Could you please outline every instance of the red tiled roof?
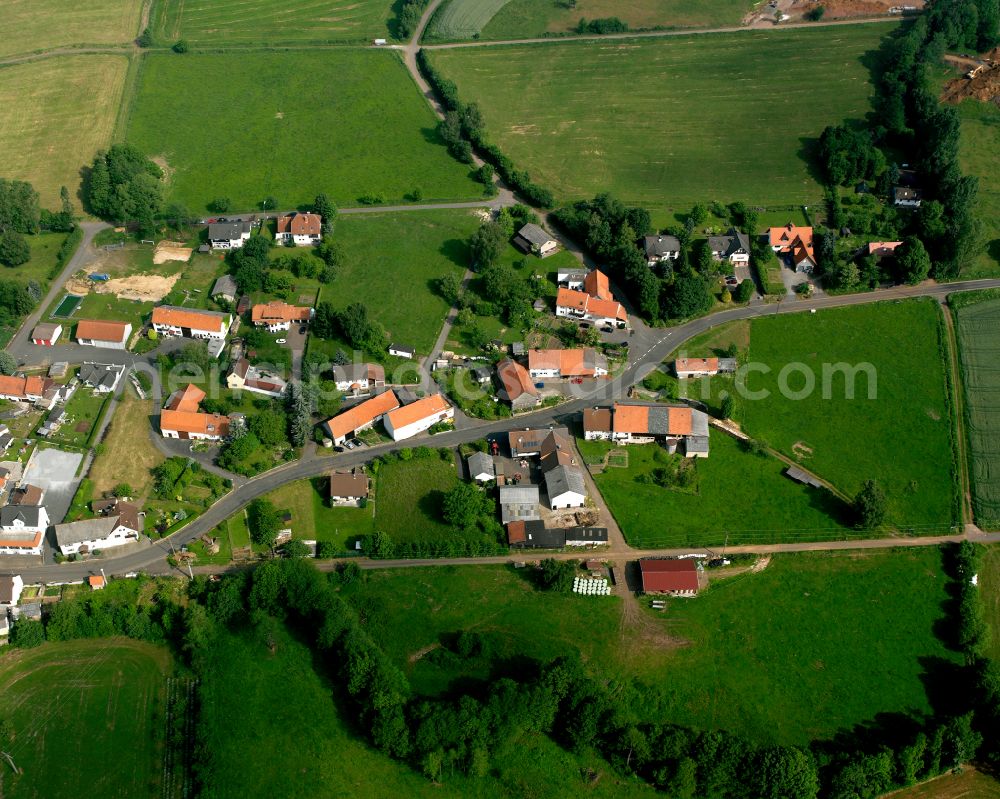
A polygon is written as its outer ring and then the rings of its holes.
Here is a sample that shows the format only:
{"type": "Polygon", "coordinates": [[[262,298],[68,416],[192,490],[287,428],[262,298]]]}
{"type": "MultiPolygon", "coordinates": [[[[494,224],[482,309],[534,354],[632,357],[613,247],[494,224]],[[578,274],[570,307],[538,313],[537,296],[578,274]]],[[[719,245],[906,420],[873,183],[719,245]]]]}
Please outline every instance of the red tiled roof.
{"type": "Polygon", "coordinates": [[[183,309],[166,306],[159,306],[153,309],[151,320],[153,324],[186,328],[204,331],[224,332],[225,317],[207,312],[201,312],[191,309],[183,309]]]}
{"type": "Polygon", "coordinates": [[[797,244],[812,258],[813,254],[813,228],[808,226],[796,226],[789,224],[783,227],[773,227],[769,229],[769,239],[771,247],[780,247],[779,252],[786,253],[793,252],[797,244]]]}
{"type": "Polygon", "coordinates": [[[126,340],[131,324],[124,322],[93,320],[78,320],[76,330],[76,338],[120,343],[126,340]]]}
{"type": "Polygon", "coordinates": [[[693,559],[657,559],[647,560],[639,560],[643,591],[648,592],[697,591],[699,587],[697,565],[693,559]]]}
{"type": "Polygon", "coordinates": [[[206,396],[205,392],[193,384],[190,384],[182,390],[175,392],[168,400],[166,407],[167,410],[184,412],[196,412],[200,403],[206,396]]]}
{"type": "Polygon", "coordinates": [[[277,233],[290,233],[293,235],[319,235],[321,232],[321,218],[318,214],[308,213],[294,213],[277,218],[277,233]]]}
{"type": "Polygon", "coordinates": [[[584,281],[584,288],[587,293],[592,296],[604,300],[612,300],[613,296],[610,290],[609,281],[606,275],[599,270],[596,269],[588,273],[584,281]]]}
{"type": "Polygon", "coordinates": [[[870,242],[868,245],[868,254],[886,255],[892,252],[903,243],[899,241],[879,241],[877,242],[870,242]]]}
{"type": "Polygon", "coordinates": [[[333,438],[336,439],[353,432],[380,417],[391,410],[399,407],[398,401],[393,391],[387,391],[361,403],[330,419],[326,423],[333,438]]]}
{"type": "Polygon", "coordinates": [[[678,358],[675,362],[675,371],[679,373],[682,372],[718,372],[719,358],[678,358]]]}
{"type": "Polygon", "coordinates": [[[50,380],[37,376],[31,376],[25,377],[0,375],[0,395],[24,398],[31,396],[43,396],[48,388],[54,384],[50,380]]]}
{"type": "Polygon", "coordinates": [[[583,428],[585,432],[610,432],[612,429],[612,416],[610,408],[588,408],[583,411],[583,428]]]}
{"type": "Polygon", "coordinates": [[[546,350],[530,350],[528,354],[529,370],[557,369],[563,377],[584,376],[594,376],[594,368],[587,368],[585,364],[585,350],[581,348],[576,349],[546,350]]]}
{"type": "Polygon", "coordinates": [[[264,304],[254,305],[252,309],[252,323],[257,324],[269,324],[289,322],[310,321],[312,309],[308,307],[290,305],[280,301],[274,301],[264,304]]]}
{"type": "Polygon", "coordinates": [[[524,521],[514,521],[507,524],[508,540],[510,545],[522,543],[526,542],[526,529],[524,521]]]}
{"type": "Polygon", "coordinates": [[[538,397],[538,392],[534,387],[527,369],[519,363],[507,357],[497,365],[497,372],[507,394],[512,401],[526,393],[538,397]]]}
{"type": "Polygon", "coordinates": [[[191,434],[210,435],[224,437],[228,434],[230,421],[229,417],[219,414],[210,414],[198,412],[180,411],[164,409],[161,413],[160,427],[162,431],[173,431],[191,434]]]}
{"type": "Polygon", "coordinates": [[[425,397],[415,402],[388,412],[388,419],[395,430],[411,424],[448,411],[452,407],[439,392],[425,397]]]}

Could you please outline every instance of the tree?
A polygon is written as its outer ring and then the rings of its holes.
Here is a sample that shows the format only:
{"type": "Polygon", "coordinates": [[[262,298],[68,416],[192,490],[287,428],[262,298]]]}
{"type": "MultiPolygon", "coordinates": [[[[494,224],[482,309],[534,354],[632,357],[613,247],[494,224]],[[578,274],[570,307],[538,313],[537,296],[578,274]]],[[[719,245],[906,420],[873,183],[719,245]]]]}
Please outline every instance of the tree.
{"type": "Polygon", "coordinates": [[[761,799],[815,799],[818,792],[818,776],[815,762],[809,753],[798,748],[775,746],[760,751],[756,757],[754,767],[750,772],[750,794],[761,799]]]}
{"type": "Polygon", "coordinates": [[[38,194],[29,182],[0,178],[0,231],[14,231],[26,235],[38,232],[41,212],[39,206],[38,194]]]}
{"type": "Polygon", "coordinates": [[[218,462],[221,467],[232,470],[238,467],[260,448],[260,442],[254,433],[246,432],[235,437],[231,436],[223,445],[218,458],[218,462]]]}
{"type": "Polygon", "coordinates": [[[281,546],[280,550],[286,557],[295,558],[307,557],[311,555],[311,551],[308,545],[302,541],[297,539],[292,539],[281,546]]]}
{"type": "Polygon", "coordinates": [[[10,641],[12,646],[23,648],[32,648],[45,642],[45,630],[41,622],[22,618],[13,623],[10,637],[10,641]]]}
{"type": "Polygon", "coordinates": [[[181,39],[174,43],[171,49],[175,53],[180,54],[184,54],[188,52],[189,47],[187,41],[183,39],[181,39]]]}
{"type": "Polygon", "coordinates": [[[231,251],[227,257],[235,281],[240,292],[246,294],[263,290],[265,280],[270,263],[268,254],[271,246],[270,241],[263,236],[251,236],[242,247],[231,251]]]}
{"type": "Polygon", "coordinates": [[[754,293],[755,288],[752,279],[744,279],[738,286],[734,298],[738,302],[749,302],[754,293]]]}
{"type": "Polygon", "coordinates": [[[286,390],[286,405],[288,421],[288,436],[292,446],[299,447],[304,446],[308,438],[311,427],[311,411],[310,404],[302,387],[298,382],[293,380],[288,383],[286,390]]]}
{"type": "Polygon", "coordinates": [[[866,529],[873,529],[878,527],[883,523],[886,513],[886,495],[876,481],[870,479],[865,481],[854,499],[853,506],[859,525],[866,529]]]}
{"type": "Polygon", "coordinates": [[[930,258],[921,240],[915,236],[907,236],[895,252],[897,266],[899,270],[901,278],[910,285],[916,285],[928,277],[931,265],[930,258]]]}
{"type": "Polygon", "coordinates": [[[678,277],[673,284],[666,289],[663,306],[666,314],[669,318],[678,319],[693,317],[706,312],[712,307],[713,301],[712,295],[708,291],[705,283],[698,275],[689,274],[678,277]]]}
{"type": "Polygon", "coordinates": [[[252,540],[258,545],[273,548],[280,528],[280,518],[276,507],[268,500],[259,498],[252,501],[247,509],[249,531],[252,540]]]}
{"type": "Polygon", "coordinates": [[[487,186],[489,186],[493,184],[495,172],[493,166],[489,164],[484,164],[474,172],[474,179],[479,182],[487,186]]]}
{"type": "Polygon", "coordinates": [[[0,234],[0,263],[8,267],[14,267],[29,262],[31,255],[30,246],[22,234],[12,229],[9,229],[0,234]]]}
{"type": "Polygon", "coordinates": [[[135,496],[135,492],[132,486],[126,482],[123,482],[116,485],[113,490],[114,497],[123,498],[135,496]]]}
{"type": "Polygon", "coordinates": [[[442,505],[442,513],[445,521],[455,527],[463,530],[473,528],[481,516],[488,515],[490,503],[488,496],[472,483],[462,482],[457,485],[445,495],[442,505]]]}
{"type": "Polygon", "coordinates": [[[224,213],[228,211],[231,205],[231,200],[227,197],[218,197],[209,202],[209,210],[219,213],[224,213]]]}
{"type": "Polygon", "coordinates": [[[571,561],[559,561],[552,558],[541,560],[539,579],[544,589],[563,592],[569,592],[573,584],[573,579],[576,573],[576,564],[571,561]]]}
{"type": "Polygon", "coordinates": [[[495,263],[507,244],[507,237],[501,226],[491,220],[483,224],[472,237],[469,245],[471,262],[478,271],[482,271],[495,263]]]}
{"type": "Polygon", "coordinates": [[[142,32],[136,40],[137,45],[141,48],[148,48],[152,46],[154,42],[151,30],[147,27],[142,32]]]}
{"type": "Polygon", "coordinates": [[[461,289],[461,281],[454,273],[447,273],[436,280],[436,287],[438,294],[450,304],[454,304],[458,299],[461,289]]]}
{"type": "Polygon", "coordinates": [[[286,422],[285,415],[273,409],[261,410],[249,418],[248,423],[249,432],[257,437],[261,445],[267,448],[276,448],[287,444],[286,433],[286,422]]]}
{"type": "Polygon", "coordinates": [[[16,359],[10,353],[5,350],[0,350],[0,374],[5,375],[12,375],[17,371],[18,365],[16,359]]]}
{"type": "Polygon", "coordinates": [[[721,403],[720,412],[723,419],[731,419],[735,408],[735,401],[732,394],[726,394],[721,403]]]}
{"type": "Polygon", "coordinates": [[[84,186],[84,198],[91,212],[104,219],[117,222],[135,221],[141,234],[152,232],[155,216],[161,212],[163,201],[162,170],[132,144],[115,144],[106,152],[99,152],[92,163],[90,174],[84,186]]]}
{"type": "Polygon", "coordinates": [[[322,220],[321,225],[322,232],[324,236],[329,236],[333,234],[337,209],[334,203],[329,199],[325,193],[320,193],[314,198],[313,208],[314,212],[321,216],[322,220]]]}

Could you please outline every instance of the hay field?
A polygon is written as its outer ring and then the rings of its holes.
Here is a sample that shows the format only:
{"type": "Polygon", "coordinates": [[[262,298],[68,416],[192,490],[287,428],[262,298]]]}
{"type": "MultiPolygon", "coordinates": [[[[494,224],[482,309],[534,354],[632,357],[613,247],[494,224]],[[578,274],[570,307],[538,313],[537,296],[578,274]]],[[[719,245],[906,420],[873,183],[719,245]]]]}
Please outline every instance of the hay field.
{"type": "Polygon", "coordinates": [[[158,7],[151,27],[155,37],[163,42],[172,42],[182,38],[198,45],[346,41],[388,36],[388,20],[392,15],[392,0],[297,0],[293,3],[276,0],[183,0],[183,2],[163,2],[158,7]]]}
{"type": "Polygon", "coordinates": [[[627,202],[680,209],[696,202],[745,200],[758,205],[812,203],[822,198],[822,188],[810,171],[807,151],[826,126],[864,117],[871,109],[871,66],[882,39],[895,28],[894,23],[811,30],[763,31],[673,37],[663,40],[622,40],[431,51],[432,61],[446,77],[456,81],[462,100],[481,104],[490,136],[518,165],[563,200],[581,199],[607,190],[627,202]]]}
{"type": "Polygon", "coordinates": [[[109,145],[122,96],[128,61],[127,56],[99,55],[75,55],[49,59],[0,68],[0,173],[7,178],[29,180],[39,193],[42,206],[58,208],[60,186],[67,185],[79,210],[79,201],[76,197],[80,182],[80,168],[91,161],[96,151],[109,145]]]}
{"type": "Polygon", "coordinates": [[[5,34],[0,37],[0,57],[17,53],[26,53],[66,46],[126,44],[138,36],[141,13],[142,0],[25,0],[4,0],[2,7],[5,34]]]}

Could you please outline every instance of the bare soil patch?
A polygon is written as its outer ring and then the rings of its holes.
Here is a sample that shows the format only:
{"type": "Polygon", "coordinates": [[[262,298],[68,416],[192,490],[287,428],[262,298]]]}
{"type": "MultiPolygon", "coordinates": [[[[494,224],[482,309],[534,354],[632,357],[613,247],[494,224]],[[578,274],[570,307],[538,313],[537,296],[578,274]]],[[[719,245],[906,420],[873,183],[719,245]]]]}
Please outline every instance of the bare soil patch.
{"type": "Polygon", "coordinates": [[[164,240],[157,244],[153,257],[153,264],[161,264],[168,261],[176,261],[187,262],[190,258],[193,251],[192,248],[186,246],[181,242],[176,242],[164,240]]]}
{"type": "Polygon", "coordinates": [[[985,102],[995,101],[1000,105],[1000,46],[980,59],[974,59],[952,55],[945,55],[945,61],[963,73],[946,84],[941,96],[943,102],[957,104],[968,98],[972,98],[985,102]],[[972,79],[966,76],[973,73],[972,79]]]}
{"type": "Polygon", "coordinates": [[[804,442],[802,441],[797,441],[792,446],[792,450],[796,457],[800,460],[811,457],[814,453],[813,448],[804,442]]]}
{"type": "Polygon", "coordinates": [[[178,273],[171,276],[140,274],[99,282],[91,281],[83,274],[75,276],[67,282],[66,288],[69,293],[83,295],[93,292],[99,294],[112,294],[121,299],[134,300],[142,302],[154,302],[162,300],[172,289],[182,275],[178,273]]]}

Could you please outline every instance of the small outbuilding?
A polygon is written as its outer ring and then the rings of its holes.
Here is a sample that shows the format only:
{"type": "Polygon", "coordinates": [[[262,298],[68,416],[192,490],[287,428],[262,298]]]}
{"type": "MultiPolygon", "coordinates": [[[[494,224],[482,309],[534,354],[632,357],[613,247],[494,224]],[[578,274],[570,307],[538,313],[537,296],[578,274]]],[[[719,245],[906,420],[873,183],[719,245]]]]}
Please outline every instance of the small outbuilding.
{"type": "Polygon", "coordinates": [[[480,483],[484,483],[492,481],[496,479],[495,462],[491,456],[482,452],[475,452],[468,456],[467,463],[470,479],[480,483]]]}
{"type": "Polygon", "coordinates": [[[529,222],[520,229],[513,239],[513,244],[526,253],[534,254],[543,258],[555,252],[558,247],[558,243],[553,236],[539,226],[529,222]]]}

